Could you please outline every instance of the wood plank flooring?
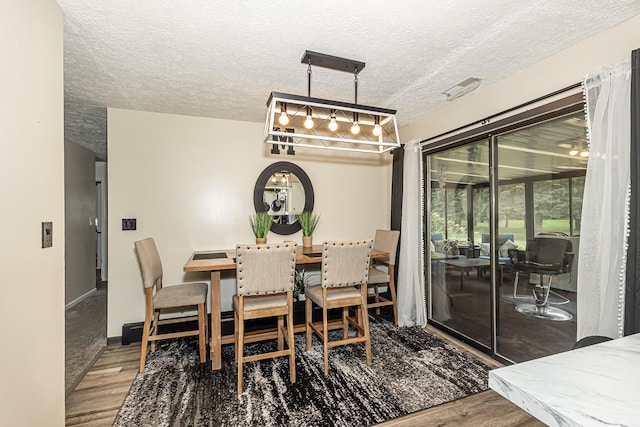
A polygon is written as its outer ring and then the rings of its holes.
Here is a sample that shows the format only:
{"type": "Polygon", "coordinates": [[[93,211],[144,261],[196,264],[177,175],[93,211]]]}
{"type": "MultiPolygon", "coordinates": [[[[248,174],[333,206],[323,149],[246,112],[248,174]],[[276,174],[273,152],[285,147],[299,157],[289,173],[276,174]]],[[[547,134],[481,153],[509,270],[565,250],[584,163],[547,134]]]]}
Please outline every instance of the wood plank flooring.
{"type": "Polygon", "coordinates": [[[125,346],[118,345],[106,347],[96,362],[66,401],[66,426],[111,426],[138,371],[140,351],[140,344],[125,346]]]}
{"type": "MultiPolygon", "coordinates": [[[[111,426],[138,370],[140,345],[131,344],[127,346],[115,345],[107,346],[96,362],[66,401],[66,426],[76,426],[106,427],[111,426]]],[[[451,402],[413,414],[386,422],[380,425],[387,427],[448,426],[465,427],[501,426],[508,427],[539,427],[543,424],[496,393],[490,390],[466,398],[451,402]]],[[[456,341],[436,330],[429,328],[430,332],[441,336],[464,350],[472,353],[493,367],[499,366],[495,361],[460,342],[456,341]]]]}

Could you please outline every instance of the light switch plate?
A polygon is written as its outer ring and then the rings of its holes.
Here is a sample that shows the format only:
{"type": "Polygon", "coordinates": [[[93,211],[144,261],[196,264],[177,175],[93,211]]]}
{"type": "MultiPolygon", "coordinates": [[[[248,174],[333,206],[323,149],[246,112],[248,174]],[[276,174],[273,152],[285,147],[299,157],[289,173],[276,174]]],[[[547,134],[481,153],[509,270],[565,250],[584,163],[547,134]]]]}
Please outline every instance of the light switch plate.
{"type": "Polygon", "coordinates": [[[45,248],[52,247],[52,222],[42,222],[42,248],[45,248]]]}

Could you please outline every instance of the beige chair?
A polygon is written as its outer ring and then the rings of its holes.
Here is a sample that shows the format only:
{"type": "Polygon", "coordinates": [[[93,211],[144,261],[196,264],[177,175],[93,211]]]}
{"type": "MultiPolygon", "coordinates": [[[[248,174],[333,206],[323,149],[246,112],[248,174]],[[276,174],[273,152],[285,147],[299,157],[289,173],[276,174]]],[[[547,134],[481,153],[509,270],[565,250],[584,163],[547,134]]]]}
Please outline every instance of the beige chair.
{"type": "Polygon", "coordinates": [[[305,289],[306,299],[305,313],[306,317],[306,349],[310,350],[312,342],[312,331],[317,334],[323,342],[324,358],[324,375],[328,376],[328,348],[362,342],[365,343],[367,364],[371,366],[371,347],[367,306],[367,284],[371,252],[373,245],[373,239],[364,240],[324,242],[322,256],[322,277],[321,284],[309,287],[305,289]],[[342,307],[342,322],[337,326],[343,330],[342,340],[328,341],[328,310],[342,307]],[[322,308],[322,322],[313,322],[312,309],[314,304],[322,308]],[[356,336],[349,338],[348,333],[349,324],[356,328],[356,336]],[[355,308],[355,317],[349,317],[349,307],[355,308]]]}
{"type": "Polygon", "coordinates": [[[243,389],[243,364],[246,362],[289,355],[290,382],[296,383],[293,314],[293,297],[296,255],[296,243],[276,243],[274,244],[246,245],[236,245],[237,281],[237,294],[233,296],[235,348],[235,356],[238,366],[238,376],[237,390],[240,395],[243,389]],[[244,356],[244,342],[255,342],[270,338],[258,337],[245,337],[244,320],[272,317],[277,316],[277,334],[278,346],[276,351],[248,356],[244,356]],[[288,319],[286,329],[284,325],[284,316],[288,319]],[[284,350],[284,341],[288,343],[284,350]]]}
{"type": "Polygon", "coordinates": [[[148,342],[151,341],[151,351],[155,351],[155,342],[158,340],[199,335],[199,351],[201,364],[206,361],[207,318],[206,307],[207,283],[192,283],[163,287],[163,272],[160,257],[153,238],[148,238],[134,243],[135,249],[142,275],[143,284],[145,289],[146,309],[144,328],[142,334],[142,341],[140,363],[140,372],[144,372],[148,342]],[[159,316],[162,309],[190,307],[191,305],[197,307],[198,316],[192,316],[160,320],[159,316]],[[158,334],[158,326],[165,324],[172,324],[191,321],[197,320],[198,328],[186,331],[158,334]]]}
{"type": "Polygon", "coordinates": [[[370,267],[368,283],[370,287],[372,286],[374,290],[374,302],[367,305],[369,309],[374,308],[377,315],[380,315],[380,307],[385,306],[392,306],[395,325],[397,326],[398,322],[395,283],[395,262],[399,237],[399,231],[395,230],[377,230],[375,235],[373,248],[380,251],[387,252],[390,257],[383,259],[375,260],[370,267]],[[390,300],[380,295],[379,289],[380,285],[386,285],[388,286],[390,296],[390,300]],[[376,267],[382,265],[387,265],[388,272],[382,271],[376,267]]]}

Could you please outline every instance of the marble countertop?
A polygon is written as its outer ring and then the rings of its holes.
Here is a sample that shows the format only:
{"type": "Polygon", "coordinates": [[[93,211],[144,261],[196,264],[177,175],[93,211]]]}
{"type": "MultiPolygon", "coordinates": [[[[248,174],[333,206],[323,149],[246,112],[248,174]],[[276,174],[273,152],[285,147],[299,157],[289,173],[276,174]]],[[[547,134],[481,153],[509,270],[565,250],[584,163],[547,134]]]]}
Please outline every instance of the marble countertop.
{"type": "Polygon", "coordinates": [[[489,371],[489,387],[549,426],[640,426],[640,333],[619,339],[489,371]]]}

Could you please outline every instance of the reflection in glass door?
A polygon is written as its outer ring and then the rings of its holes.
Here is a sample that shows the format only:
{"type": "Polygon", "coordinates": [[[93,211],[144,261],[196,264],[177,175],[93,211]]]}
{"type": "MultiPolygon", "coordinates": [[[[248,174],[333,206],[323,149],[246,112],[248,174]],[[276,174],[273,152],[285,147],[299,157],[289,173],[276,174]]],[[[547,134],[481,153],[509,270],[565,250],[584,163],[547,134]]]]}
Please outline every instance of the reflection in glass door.
{"type": "Polygon", "coordinates": [[[497,289],[497,324],[495,342],[495,353],[514,362],[524,361],[570,350],[575,342],[576,330],[577,269],[582,198],[588,155],[585,130],[581,112],[494,137],[497,148],[498,217],[496,227],[499,260],[504,273],[497,289]]]}
{"type": "Polygon", "coordinates": [[[429,192],[431,247],[430,254],[430,285],[432,320],[484,346],[491,346],[491,289],[489,277],[489,254],[481,254],[480,245],[483,231],[488,232],[489,216],[488,143],[487,140],[444,151],[429,157],[429,192]]]}
{"type": "Polygon", "coordinates": [[[588,155],[583,115],[580,111],[515,130],[473,140],[466,144],[427,153],[425,159],[428,243],[430,249],[427,276],[430,322],[503,359],[519,362],[533,359],[572,349],[576,335],[577,268],[582,200],[588,155]]]}

